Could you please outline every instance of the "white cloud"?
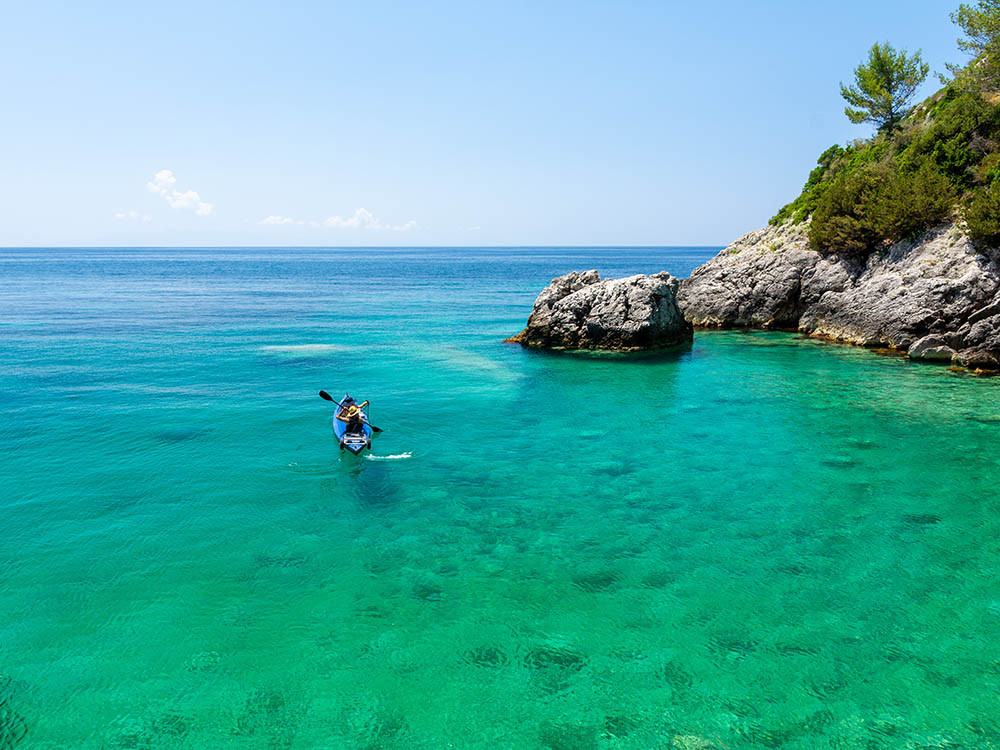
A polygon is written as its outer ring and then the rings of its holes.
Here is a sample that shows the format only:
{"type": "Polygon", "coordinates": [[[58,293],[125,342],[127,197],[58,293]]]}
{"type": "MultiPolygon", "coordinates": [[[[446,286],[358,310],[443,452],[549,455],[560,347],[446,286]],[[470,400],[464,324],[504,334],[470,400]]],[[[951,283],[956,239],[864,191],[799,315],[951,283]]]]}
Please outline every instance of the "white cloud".
{"type": "Polygon", "coordinates": [[[174,186],[177,181],[172,170],[164,169],[155,173],[152,180],[145,184],[149,191],[160,195],[165,198],[171,207],[177,209],[193,209],[196,216],[207,216],[213,211],[214,205],[202,200],[199,194],[193,190],[179,191],[174,186]]]}
{"type": "Polygon", "coordinates": [[[152,220],[152,216],[149,214],[141,214],[137,211],[132,210],[132,211],[114,213],[113,216],[116,220],[123,220],[147,222],[152,220]]]}
{"type": "Polygon", "coordinates": [[[156,171],[152,181],[146,183],[148,190],[155,193],[166,196],[168,192],[176,182],[176,178],[173,174],[172,170],[165,170],[156,171]]]}
{"type": "Polygon", "coordinates": [[[353,228],[380,229],[384,228],[378,221],[374,214],[363,208],[358,208],[353,215],[348,218],[337,216],[329,217],[319,222],[322,226],[334,228],[353,228]]]}
{"type": "Polygon", "coordinates": [[[268,216],[256,223],[264,225],[287,225],[291,224],[302,225],[308,223],[309,227],[317,228],[358,229],[400,231],[407,231],[415,228],[417,224],[413,219],[401,225],[390,225],[382,224],[373,213],[364,208],[359,208],[350,217],[333,216],[320,220],[311,220],[307,222],[277,215],[268,216]]]}

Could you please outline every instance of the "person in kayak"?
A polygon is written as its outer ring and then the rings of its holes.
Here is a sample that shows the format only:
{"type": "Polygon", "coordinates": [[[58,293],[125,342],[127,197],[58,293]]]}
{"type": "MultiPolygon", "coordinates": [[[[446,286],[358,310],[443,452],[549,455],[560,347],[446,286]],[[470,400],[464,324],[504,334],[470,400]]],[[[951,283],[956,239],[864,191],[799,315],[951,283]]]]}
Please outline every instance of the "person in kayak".
{"type": "Polygon", "coordinates": [[[360,405],[354,404],[342,409],[337,413],[336,418],[341,421],[346,423],[348,433],[354,433],[361,432],[363,424],[368,422],[362,409],[370,404],[367,400],[360,405]]]}

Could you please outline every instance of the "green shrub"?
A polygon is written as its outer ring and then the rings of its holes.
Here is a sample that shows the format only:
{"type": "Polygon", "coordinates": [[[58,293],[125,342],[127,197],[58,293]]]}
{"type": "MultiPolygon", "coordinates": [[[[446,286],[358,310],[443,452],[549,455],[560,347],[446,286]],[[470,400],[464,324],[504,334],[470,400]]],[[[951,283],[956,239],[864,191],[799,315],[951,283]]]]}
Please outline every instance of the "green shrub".
{"type": "Polygon", "coordinates": [[[939,171],[932,161],[926,160],[913,172],[900,172],[891,159],[882,162],[867,164],[852,172],[845,172],[832,184],[817,206],[810,229],[810,242],[822,251],[865,256],[885,243],[909,238],[947,219],[956,201],[956,192],[946,176],[939,171]]]}
{"type": "Polygon", "coordinates": [[[956,186],[966,188],[973,184],[976,177],[974,168],[983,159],[983,153],[973,148],[972,144],[977,138],[985,140],[994,138],[1000,130],[1000,110],[990,105],[980,95],[948,89],[946,93],[931,110],[929,124],[920,130],[913,140],[899,156],[900,166],[905,169],[919,163],[926,157],[932,158],[940,170],[949,177],[956,186]]]}
{"type": "Polygon", "coordinates": [[[978,183],[988,185],[996,181],[1000,178],[1000,152],[993,152],[985,156],[978,166],[976,178],[978,183]]]}
{"type": "Polygon", "coordinates": [[[1000,182],[995,182],[990,185],[976,190],[971,199],[966,205],[964,215],[970,236],[977,241],[993,246],[1000,245],[1000,182]]]}
{"type": "Polygon", "coordinates": [[[956,191],[946,176],[940,172],[934,164],[928,159],[915,172],[891,174],[878,192],[870,209],[874,217],[874,225],[878,235],[891,242],[912,237],[946,220],[952,211],[957,199],[956,191]]]}
{"type": "Polygon", "coordinates": [[[885,164],[867,164],[854,171],[844,173],[832,184],[819,201],[815,211],[809,233],[810,242],[818,249],[829,252],[839,252],[847,254],[866,255],[880,243],[881,239],[871,209],[890,174],[885,164]]]}
{"type": "Polygon", "coordinates": [[[1000,245],[1000,108],[978,93],[947,87],[926,101],[894,131],[878,134],[869,141],[857,141],[847,147],[833,146],[820,155],[799,196],[777,213],[770,223],[801,222],[811,217],[810,240],[818,250],[865,255],[888,243],[906,239],[948,219],[959,205],[963,205],[970,232],[978,240],[1000,245]]]}

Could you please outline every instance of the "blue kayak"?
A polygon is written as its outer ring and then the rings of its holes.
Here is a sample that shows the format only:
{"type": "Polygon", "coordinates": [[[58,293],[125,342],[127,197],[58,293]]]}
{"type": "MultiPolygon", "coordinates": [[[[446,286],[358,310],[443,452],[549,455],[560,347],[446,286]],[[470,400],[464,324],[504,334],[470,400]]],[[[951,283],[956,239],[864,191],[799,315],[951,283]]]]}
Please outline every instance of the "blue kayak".
{"type": "Polygon", "coordinates": [[[348,424],[335,416],[349,407],[358,403],[348,394],[343,397],[338,403],[336,413],[332,420],[334,434],[338,441],[341,450],[345,449],[356,455],[366,448],[371,449],[371,428],[367,421],[367,416],[362,409],[362,423],[359,431],[348,432],[348,424]]]}

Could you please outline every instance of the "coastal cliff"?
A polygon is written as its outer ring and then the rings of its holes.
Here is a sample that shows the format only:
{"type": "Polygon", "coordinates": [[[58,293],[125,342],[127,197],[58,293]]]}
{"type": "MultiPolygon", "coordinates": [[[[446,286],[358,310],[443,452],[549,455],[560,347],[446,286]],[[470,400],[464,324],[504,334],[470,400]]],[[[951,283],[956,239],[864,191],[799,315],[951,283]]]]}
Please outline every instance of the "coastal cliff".
{"type": "MultiPolygon", "coordinates": [[[[775,214],[768,227],[744,235],[669,291],[671,310],[679,306],[687,323],[700,327],[780,329],[904,353],[912,358],[941,361],[973,368],[1000,370],[1000,90],[972,84],[961,76],[914,108],[903,107],[870,138],[832,146],[820,154],[799,195],[775,214]]],[[[541,296],[520,339],[525,345],[625,349],[651,348],[660,345],[650,304],[635,309],[631,295],[618,292],[587,301],[597,288],[597,272],[557,279],[541,296]]],[[[629,284],[630,280],[598,282],[604,285],[629,284]]],[[[877,57],[887,52],[876,45],[871,52],[877,57]]]]}
{"type": "Polygon", "coordinates": [[[822,254],[810,248],[807,223],[773,226],[746,234],[682,281],[677,299],[688,321],[700,327],[786,329],[870,347],[891,348],[915,358],[938,360],[971,367],[1000,368],[1000,267],[997,250],[977,247],[957,224],[946,224],[925,233],[913,241],[901,241],[861,259],[850,255],[822,254]]]}
{"type": "MultiPolygon", "coordinates": [[[[939,360],[976,368],[1000,369],[1000,150],[1000,94],[992,87],[974,85],[962,75],[913,109],[901,108],[898,119],[882,123],[872,138],[830,147],[819,156],[798,197],[779,210],[767,227],[743,236],[682,282],[678,299],[687,320],[698,326],[786,329],[866,346],[894,349],[913,358],[939,360]]],[[[886,52],[876,46],[871,54],[886,52]]]]}

